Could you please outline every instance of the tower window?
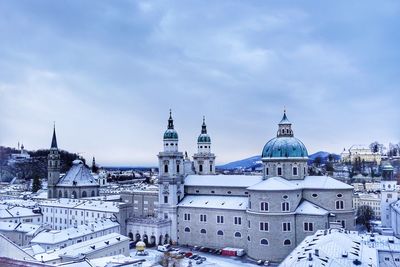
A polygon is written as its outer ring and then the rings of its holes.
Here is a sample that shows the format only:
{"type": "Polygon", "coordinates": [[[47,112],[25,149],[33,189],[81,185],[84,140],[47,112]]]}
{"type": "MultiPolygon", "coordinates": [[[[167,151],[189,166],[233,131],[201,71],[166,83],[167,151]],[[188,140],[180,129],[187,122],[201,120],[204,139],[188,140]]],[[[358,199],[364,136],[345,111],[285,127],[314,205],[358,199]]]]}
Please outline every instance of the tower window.
{"type": "Polygon", "coordinates": [[[168,165],[164,165],[164,172],[167,173],[168,173],[168,165]]]}
{"type": "Polygon", "coordinates": [[[168,196],[164,196],[164,203],[168,203],[168,196]]]}
{"type": "Polygon", "coordinates": [[[269,168],[267,166],[266,171],[266,175],[269,175],[269,168]]]}
{"type": "Polygon", "coordinates": [[[181,172],[180,171],[180,165],[178,163],[177,168],[177,173],[181,172]]]}
{"type": "Polygon", "coordinates": [[[203,172],[203,165],[201,163],[199,166],[199,172],[203,172]]]}
{"type": "Polygon", "coordinates": [[[292,170],[293,176],[297,176],[298,174],[298,168],[297,167],[293,167],[293,172],[292,170]]]}
{"type": "Polygon", "coordinates": [[[277,169],[277,175],[280,176],[282,175],[282,169],[283,168],[279,167],[277,169]]]}
{"type": "Polygon", "coordinates": [[[212,164],[210,164],[210,172],[212,172],[212,164]]]}

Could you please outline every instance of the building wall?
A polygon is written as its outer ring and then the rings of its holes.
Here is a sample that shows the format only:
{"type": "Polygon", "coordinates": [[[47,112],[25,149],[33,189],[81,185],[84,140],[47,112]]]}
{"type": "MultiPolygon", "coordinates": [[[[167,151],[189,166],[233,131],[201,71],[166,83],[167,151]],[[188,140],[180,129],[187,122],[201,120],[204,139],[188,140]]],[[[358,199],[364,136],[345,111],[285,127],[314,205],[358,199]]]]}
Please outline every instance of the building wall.
{"type": "Polygon", "coordinates": [[[133,209],[129,212],[128,217],[142,217],[155,216],[157,215],[158,197],[158,191],[128,191],[130,192],[125,191],[120,194],[122,201],[132,204],[133,209]]]}
{"type": "Polygon", "coordinates": [[[185,186],[185,192],[186,194],[195,195],[225,195],[230,196],[228,195],[235,196],[247,196],[249,192],[246,188],[242,187],[222,187],[202,186],[185,186]]]}
{"type": "Polygon", "coordinates": [[[243,210],[240,211],[236,210],[216,209],[190,208],[180,207],[178,210],[178,242],[183,245],[187,244],[191,245],[204,246],[214,248],[222,248],[227,246],[241,248],[246,248],[247,228],[247,223],[246,212],[243,210]],[[241,224],[234,224],[234,217],[240,217],[241,224]],[[200,220],[200,215],[206,215],[207,221],[202,223],[200,220]],[[217,223],[217,216],[223,216],[223,223],[217,223]],[[185,220],[185,214],[190,214],[190,220],[185,220]],[[218,235],[217,231],[222,231],[224,235],[218,235]],[[189,228],[191,232],[186,232],[184,228],[189,228]],[[201,229],[206,230],[206,233],[200,233],[201,229]],[[235,237],[235,233],[240,233],[240,237],[238,236],[235,237]]]}

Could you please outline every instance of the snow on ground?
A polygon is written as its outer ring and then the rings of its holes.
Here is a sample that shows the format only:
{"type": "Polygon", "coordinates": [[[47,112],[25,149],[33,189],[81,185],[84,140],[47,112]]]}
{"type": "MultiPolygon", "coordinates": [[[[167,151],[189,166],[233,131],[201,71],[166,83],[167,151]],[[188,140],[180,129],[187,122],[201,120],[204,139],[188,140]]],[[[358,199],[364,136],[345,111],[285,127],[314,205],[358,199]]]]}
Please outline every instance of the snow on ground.
{"type": "MultiPolygon", "coordinates": [[[[191,260],[187,258],[182,259],[181,264],[182,267],[189,266],[189,261],[192,261],[192,266],[204,267],[208,266],[219,267],[252,267],[259,266],[255,263],[251,262],[245,258],[223,256],[214,254],[196,251],[192,251],[193,253],[208,259],[201,264],[196,264],[196,260],[191,260]]],[[[130,254],[132,258],[133,257],[137,259],[146,259],[146,262],[143,263],[143,267],[157,266],[153,264],[157,261],[157,257],[162,257],[163,253],[158,251],[155,249],[145,249],[150,254],[147,256],[136,256],[136,250],[132,249],[130,254]]],[[[182,248],[181,251],[191,251],[187,248],[182,248]]],[[[272,266],[278,266],[276,265],[269,265],[272,266]]]]}

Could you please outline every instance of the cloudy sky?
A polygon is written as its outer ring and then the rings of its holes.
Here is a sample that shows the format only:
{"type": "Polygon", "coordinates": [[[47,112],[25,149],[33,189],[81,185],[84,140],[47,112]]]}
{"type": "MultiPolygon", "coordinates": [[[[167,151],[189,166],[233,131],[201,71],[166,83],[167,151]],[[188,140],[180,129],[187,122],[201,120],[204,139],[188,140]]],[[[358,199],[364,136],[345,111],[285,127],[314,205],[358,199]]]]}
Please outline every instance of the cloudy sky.
{"type": "Polygon", "coordinates": [[[223,163],[259,154],[267,141],[275,135],[285,105],[296,136],[304,142],[310,153],[321,150],[337,152],[354,144],[368,144],[376,139],[384,143],[399,142],[400,56],[400,3],[396,1],[268,1],[67,1],[43,1],[1,0],[0,5],[0,144],[16,147],[19,140],[28,148],[32,150],[50,147],[53,120],[56,123],[59,147],[72,152],[78,152],[88,159],[94,156],[102,165],[156,165],[156,154],[162,149],[162,135],[167,126],[168,110],[172,108],[176,128],[180,137],[180,150],[195,153],[196,140],[201,128],[202,116],[205,115],[218,162],[223,163]]]}

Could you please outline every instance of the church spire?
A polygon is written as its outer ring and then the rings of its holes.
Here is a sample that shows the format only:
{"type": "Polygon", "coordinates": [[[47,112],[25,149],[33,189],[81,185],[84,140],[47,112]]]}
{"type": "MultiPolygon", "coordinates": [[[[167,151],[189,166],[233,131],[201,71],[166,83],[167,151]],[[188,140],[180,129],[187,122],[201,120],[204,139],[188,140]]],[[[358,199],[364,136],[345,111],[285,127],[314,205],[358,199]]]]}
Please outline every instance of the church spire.
{"type": "Polygon", "coordinates": [[[54,124],[53,131],[53,135],[51,144],[51,148],[53,148],[58,149],[56,135],[55,126],[55,122],[54,124]]]}
{"type": "Polygon", "coordinates": [[[172,112],[170,108],[170,115],[168,121],[168,129],[174,129],[174,124],[173,123],[172,112]]]}
{"type": "Polygon", "coordinates": [[[202,127],[201,134],[207,134],[207,130],[205,122],[205,116],[203,116],[203,122],[202,127]]]}

